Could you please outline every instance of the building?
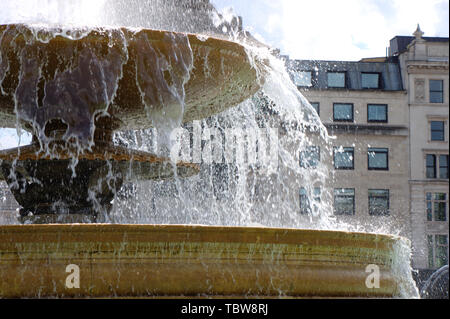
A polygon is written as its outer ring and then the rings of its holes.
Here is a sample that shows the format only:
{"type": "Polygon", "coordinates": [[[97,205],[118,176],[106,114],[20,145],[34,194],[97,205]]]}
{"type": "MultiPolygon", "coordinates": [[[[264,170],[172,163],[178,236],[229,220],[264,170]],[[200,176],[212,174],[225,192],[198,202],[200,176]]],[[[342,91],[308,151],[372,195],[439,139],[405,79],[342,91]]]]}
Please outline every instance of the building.
{"type": "Polygon", "coordinates": [[[448,203],[449,129],[449,38],[425,37],[419,26],[412,36],[397,36],[391,39],[387,57],[363,59],[358,62],[330,61],[286,61],[294,82],[316,110],[330,134],[338,136],[332,145],[339,152],[333,151],[330,159],[323,158],[334,173],[330,186],[334,188],[334,209],[341,219],[363,225],[372,224],[374,229],[383,229],[383,224],[387,226],[386,230],[406,236],[411,239],[413,251],[412,265],[416,272],[419,283],[438,268],[448,263],[449,207],[448,203]]]}
{"type": "Polygon", "coordinates": [[[398,57],[402,73],[403,85],[408,92],[407,108],[409,112],[410,142],[410,177],[409,184],[411,201],[410,210],[412,233],[411,239],[414,251],[413,267],[419,270],[419,277],[427,277],[431,271],[448,263],[449,207],[448,203],[449,191],[449,175],[448,171],[449,161],[449,38],[424,37],[419,25],[412,37],[397,36],[390,41],[390,56],[398,57]]]}
{"type": "Polygon", "coordinates": [[[293,80],[303,94],[316,110],[329,133],[337,137],[332,143],[331,149],[321,153],[321,160],[328,165],[331,177],[327,186],[331,191],[334,212],[338,219],[366,231],[382,230],[410,237],[409,216],[409,190],[408,186],[409,174],[409,148],[408,133],[409,119],[405,107],[407,100],[407,93],[402,85],[400,68],[398,63],[386,59],[382,62],[308,61],[302,60],[288,61],[288,67],[293,73],[293,80]]]}
{"type": "Polygon", "coordinates": [[[2,180],[2,176],[0,173],[0,224],[6,224],[17,223],[17,217],[18,215],[16,211],[19,207],[19,206],[8,187],[7,183],[2,180]]]}

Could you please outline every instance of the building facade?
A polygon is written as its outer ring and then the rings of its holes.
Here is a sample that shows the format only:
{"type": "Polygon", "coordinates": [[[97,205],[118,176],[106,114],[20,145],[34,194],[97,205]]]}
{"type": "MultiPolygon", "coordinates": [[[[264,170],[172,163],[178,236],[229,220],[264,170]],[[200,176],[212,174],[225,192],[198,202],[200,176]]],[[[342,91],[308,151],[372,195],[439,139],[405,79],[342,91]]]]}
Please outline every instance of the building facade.
{"type": "Polygon", "coordinates": [[[377,62],[311,61],[298,60],[288,62],[288,68],[292,73],[295,84],[316,110],[329,134],[337,137],[331,140],[331,148],[321,154],[321,159],[328,167],[331,177],[327,186],[331,192],[334,213],[339,220],[355,226],[364,231],[384,231],[410,237],[409,218],[409,193],[408,184],[409,174],[408,115],[405,109],[407,94],[402,85],[400,69],[398,63],[389,61],[377,62]]]}
{"type": "Polygon", "coordinates": [[[316,110],[330,134],[336,136],[330,158],[323,157],[333,174],[330,186],[334,189],[334,210],[338,217],[355,224],[372,225],[374,230],[385,230],[411,238],[413,253],[412,266],[417,272],[418,279],[427,278],[435,270],[448,263],[449,177],[448,173],[449,159],[449,38],[424,37],[419,27],[412,36],[396,36],[390,41],[389,54],[384,58],[364,59],[358,62],[330,61],[286,61],[294,82],[316,110]]]}
{"type": "Polygon", "coordinates": [[[403,84],[408,92],[407,108],[409,112],[410,142],[410,177],[409,184],[411,201],[410,210],[412,233],[411,238],[414,252],[413,267],[425,273],[438,268],[448,263],[449,206],[448,202],[449,172],[448,174],[449,158],[449,46],[448,38],[423,37],[423,33],[418,26],[413,37],[396,37],[391,40],[391,47],[390,54],[399,58],[402,74],[403,84]]]}
{"type": "Polygon", "coordinates": [[[5,224],[16,223],[18,214],[16,210],[20,207],[8,187],[7,183],[2,180],[3,175],[0,175],[0,224],[5,224]]]}

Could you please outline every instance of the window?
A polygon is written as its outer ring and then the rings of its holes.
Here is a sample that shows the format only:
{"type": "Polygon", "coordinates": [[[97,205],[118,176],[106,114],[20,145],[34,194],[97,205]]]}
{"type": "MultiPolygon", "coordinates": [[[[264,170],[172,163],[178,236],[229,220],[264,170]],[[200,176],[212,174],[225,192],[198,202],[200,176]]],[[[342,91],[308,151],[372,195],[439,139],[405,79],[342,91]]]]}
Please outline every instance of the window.
{"type": "Polygon", "coordinates": [[[443,266],[448,264],[448,235],[437,234],[435,235],[427,235],[428,247],[428,252],[429,268],[439,268],[443,266]]]}
{"type": "Polygon", "coordinates": [[[229,172],[229,168],[227,164],[213,164],[211,168],[212,170],[212,180],[214,197],[218,200],[226,199],[228,190],[229,172]]]}
{"type": "Polygon", "coordinates": [[[389,215],[389,190],[371,189],[368,190],[369,210],[369,215],[384,216],[389,215]]]}
{"type": "Polygon", "coordinates": [[[449,156],[447,155],[439,155],[439,178],[442,179],[448,179],[449,177],[448,169],[449,163],[449,156]]]}
{"type": "Polygon", "coordinates": [[[432,121],[430,122],[431,134],[431,140],[434,141],[444,141],[444,122],[442,121],[432,121]]]}
{"type": "Polygon", "coordinates": [[[368,122],[384,122],[384,123],[388,122],[388,116],[387,105],[383,104],[368,104],[367,114],[367,118],[368,122]]]}
{"type": "Polygon", "coordinates": [[[15,211],[19,206],[9,188],[6,183],[0,181],[0,211],[15,211]]]}
{"type": "Polygon", "coordinates": [[[349,122],[353,122],[354,118],[353,113],[353,104],[347,103],[334,103],[333,106],[333,120],[336,121],[349,122]]]}
{"type": "Polygon", "coordinates": [[[429,178],[436,178],[436,155],[431,154],[427,154],[426,157],[426,177],[429,178]]]}
{"type": "Polygon", "coordinates": [[[137,196],[138,189],[137,191],[137,185],[133,183],[124,183],[116,194],[117,198],[124,200],[134,198],[137,196]]]}
{"type": "Polygon", "coordinates": [[[312,86],[312,72],[310,71],[298,71],[293,73],[294,82],[297,86],[304,87],[308,87],[312,86]]]}
{"type": "Polygon", "coordinates": [[[339,215],[354,215],[355,211],[355,190],[350,188],[346,188],[342,189],[334,189],[334,214],[339,215]]]}
{"type": "Polygon", "coordinates": [[[427,221],[447,221],[447,193],[426,193],[426,205],[427,221]]]}
{"type": "Polygon", "coordinates": [[[430,95],[430,103],[443,103],[443,81],[441,80],[431,80],[429,81],[430,95]]]}
{"type": "Polygon", "coordinates": [[[380,88],[380,74],[378,73],[362,73],[361,76],[361,80],[362,88],[365,89],[376,89],[380,88]]]}
{"type": "Polygon", "coordinates": [[[331,88],[345,88],[346,86],[346,73],[344,72],[328,72],[327,75],[327,79],[328,87],[331,88]]]}
{"type": "Polygon", "coordinates": [[[247,198],[248,198],[253,202],[258,202],[262,200],[263,198],[263,188],[262,181],[258,180],[255,178],[251,181],[253,182],[249,185],[247,198]]]}
{"type": "Polygon", "coordinates": [[[335,169],[341,169],[343,170],[348,169],[346,170],[354,169],[354,148],[352,147],[343,147],[345,148],[340,147],[342,148],[334,148],[334,165],[335,169]]]}
{"type": "Polygon", "coordinates": [[[310,168],[317,167],[320,161],[320,147],[316,146],[308,146],[305,150],[300,152],[300,167],[305,168],[310,168]]]}
{"type": "Polygon", "coordinates": [[[448,179],[449,177],[448,169],[449,163],[449,157],[450,156],[446,155],[426,154],[426,178],[433,178],[448,179]],[[439,163],[436,162],[439,161],[439,163]]]}
{"type": "Polygon", "coordinates": [[[164,180],[157,183],[155,183],[155,186],[152,191],[152,196],[167,198],[171,198],[178,197],[179,195],[179,188],[178,188],[176,183],[172,180],[164,180]]]}
{"type": "Polygon", "coordinates": [[[310,103],[313,108],[314,108],[318,115],[320,115],[320,103],[318,102],[312,102],[310,103]]]}
{"type": "Polygon", "coordinates": [[[319,205],[321,198],[320,200],[321,191],[320,187],[315,187],[313,190],[313,196],[311,197],[311,194],[308,194],[306,188],[302,187],[300,190],[300,198],[299,196],[300,204],[300,213],[303,214],[318,213],[319,205]],[[311,200],[309,199],[312,198],[312,206],[311,204],[311,200]]]}
{"type": "Polygon", "coordinates": [[[386,148],[369,148],[368,151],[368,169],[371,170],[387,170],[389,169],[388,162],[388,149],[386,148]]]}

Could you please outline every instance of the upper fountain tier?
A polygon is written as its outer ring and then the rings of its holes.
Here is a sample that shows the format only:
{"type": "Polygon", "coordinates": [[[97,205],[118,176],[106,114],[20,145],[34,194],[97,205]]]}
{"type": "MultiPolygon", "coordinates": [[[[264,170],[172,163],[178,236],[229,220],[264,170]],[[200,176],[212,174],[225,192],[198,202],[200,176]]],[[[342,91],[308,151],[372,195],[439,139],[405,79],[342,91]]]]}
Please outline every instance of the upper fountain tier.
{"type": "Polygon", "coordinates": [[[162,120],[173,120],[180,123],[205,118],[238,104],[255,93],[261,87],[256,71],[242,45],[230,41],[197,35],[154,30],[119,28],[93,28],[87,29],[11,24],[0,26],[0,127],[15,127],[19,120],[39,138],[45,137],[47,123],[63,123],[66,137],[73,136],[81,140],[94,136],[94,127],[109,131],[123,129],[141,129],[153,126],[162,120]]]}
{"type": "MultiPolygon", "coordinates": [[[[130,179],[161,179],[173,176],[175,171],[168,160],[148,153],[129,150],[112,145],[112,131],[124,129],[141,129],[155,126],[165,133],[185,122],[205,118],[238,104],[255,93],[260,85],[256,69],[243,46],[234,42],[192,34],[144,29],[116,28],[71,28],[18,24],[0,25],[0,127],[14,127],[19,123],[34,134],[33,145],[0,152],[0,177],[4,176],[21,207],[21,215],[62,214],[70,213],[95,215],[100,212],[110,212],[112,200],[124,181],[130,179]],[[75,168],[73,158],[79,160],[75,168]]],[[[198,172],[197,165],[179,162],[176,176],[188,177],[198,172]]]]}

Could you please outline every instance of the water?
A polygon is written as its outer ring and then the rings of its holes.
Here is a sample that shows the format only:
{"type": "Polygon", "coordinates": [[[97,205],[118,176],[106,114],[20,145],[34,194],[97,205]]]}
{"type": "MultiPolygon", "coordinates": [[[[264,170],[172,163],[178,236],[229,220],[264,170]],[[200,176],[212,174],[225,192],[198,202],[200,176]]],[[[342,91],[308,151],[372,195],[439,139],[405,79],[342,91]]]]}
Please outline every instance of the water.
{"type": "MultiPolygon", "coordinates": [[[[62,1],[3,1],[0,5],[0,24],[24,22],[36,32],[28,37],[30,43],[44,43],[57,34],[72,39],[83,39],[94,27],[108,39],[122,39],[122,43],[115,41],[104,57],[96,60],[97,71],[105,73],[104,81],[92,84],[99,89],[92,98],[102,101],[103,108],[79,116],[91,128],[88,133],[67,119],[68,128],[64,138],[73,138],[72,148],[79,154],[92,147],[93,117],[105,112],[114,99],[118,82],[122,76],[121,67],[127,61],[126,42],[139,41],[145,57],[152,56],[152,46],[145,47],[145,39],[136,36],[141,28],[161,29],[170,31],[198,33],[198,38],[203,41],[212,36],[236,41],[245,47],[249,61],[256,69],[261,90],[253,97],[224,112],[204,119],[182,124],[185,97],[184,86],[189,81],[193,53],[187,38],[173,33],[167,41],[173,41],[180,50],[170,52],[171,58],[180,62],[178,71],[165,64],[169,59],[157,59],[161,70],[177,73],[170,76],[178,82],[161,79],[157,92],[165,93],[158,96],[147,90],[145,72],[141,72],[136,80],[153,128],[116,132],[113,141],[117,144],[170,157],[174,164],[179,160],[200,164],[201,170],[197,176],[182,178],[158,181],[127,181],[115,196],[111,213],[105,216],[104,222],[112,223],[189,224],[323,229],[385,233],[399,233],[387,225],[346,224],[336,219],[332,212],[332,191],[327,185],[332,175],[322,160],[315,168],[301,168],[299,155],[313,145],[321,145],[321,154],[332,154],[331,139],[316,113],[292,82],[283,60],[275,56],[271,48],[258,43],[241,28],[239,18],[229,15],[221,15],[206,3],[170,1],[95,1],[73,1],[68,5],[62,1]],[[299,213],[300,188],[305,189],[310,206],[308,215],[299,213]],[[156,100],[171,107],[165,109],[151,108],[156,100]],[[120,30],[120,26],[128,26],[129,33],[120,30]],[[315,188],[320,188],[320,194],[315,193],[315,188]]],[[[39,73],[26,77],[26,66],[37,70],[41,61],[27,59],[30,47],[19,48],[23,58],[21,63],[25,66],[21,84],[22,94],[16,94],[16,114],[23,119],[34,120],[36,132],[41,132],[41,149],[55,155],[44,132],[46,123],[39,122],[38,107],[33,114],[21,112],[20,105],[37,104],[35,91],[40,77],[39,73]]],[[[86,46],[79,52],[78,59],[97,57],[98,52],[86,46]]],[[[63,96],[58,94],[56,78],[53,88],[55,111],[63,96]]],[[[59,73],[59,77],[72,77],[76,81],[76,67],[59,73]]],[[[158,70],[150,70],[152,63],[142,60],[139,69],[153,73],[158,70]]],[[[409,259],[410,251],[403,248],[396,263],[409,259]]],[[[403,263],[396,266],[398,272],[405,272],[403,263]]],[[[0,89],[2,82],[2,60],[0,60],[0,89]]],[[[113,175],[111,168],[107,178],[113,175]]],[[[78,165],[75,159],[71,166],[78,165]]],[[[405,295],[414,295],[410,290],[405,295]]]]}
{"type": "MultiPolygon", "coordinates": [[[[255,225],[276,227],[331,228],[334,221],[329,214],[328,203],[323,199],[310,214],[301,216],[298,212],[299,187],[306,187],[311,193],[314,186],[321,185],[324,190],[322,198],[326,198],[325,184],[328,175],[324,166],[319,166],[316,170],[299,168],[299,153],[315,139],[320,140],[323,150],[327,151],[328,137],[325,129],[309,104],[304,99],[290,80],[281,61],[272,56],[268,50],[248,47],[249,59],[266,60],[266,66],[259,71],[263,88],[260,94],[225,112],[201,121],[196,121],[170,134],[176,142],[170,146],[172,158],[196,162],[202,165],[200,175],[187,179],[136,184],[129,194],[123,194],[126,199],[118,201],[111,218],[114,222],[143,222],[246,226],[255,225]],[[287,83],[282,88],[278,83],[287,83]],[[147,204],[151,198],[151,207],[147,204]],[[273,114],[268,117],[266,112],[273,114]]],[[[158,146],[151,143],[160,130],[140,132],[135,136],[117,134],[116,139],[134,148],[155,150],[158,146]]]]}
{"type": "MultiPolygon", "coordinates": [[[[56,112],[67,126],[63,139],[72,141],[68,147],[72,150],[72,171],[77,164],[77,155],[92,148],[93,118],[104,113],[115,98],[117,86],[122,76],[122,67],[128,60],[127,44],[135,42],[141,49],[138,71],[136,83],[144,102],[152,129],[116,132],[114,139],[117,144],[170,157],[174,163],[179,160],[201,164],[200,174],[190,178],[177,178],[165,181],[132,181],[125,183],[114,201],[113,211],[104,221],[116,223],[178,223],[220,225],[261,226],[343,230],[401,234],[403,230],[384,223],[373,225],[373,221],[350,225],[337,220],[332,213],[332,190],[326,186],[333,175],[321,161],[316,168],[303,168],[299,166],[300,155],[312,145],[321,145],[321,157],[331,156],[331,139],[316,113],[291,81],[283,60],[275,56],[272,49],[254,40],[242,27],[240,19],[229,12],[220,14],[206,1],[99,1],[94,4],[81,0],[68,4],[62,1],[2,1],[0,23],[27,23],[27,28],[5,32],[0,36],[12,38],[23,33],[29,44],[16,45],[16,50],[21,61],[22,75],[15,97],[15,112],[20,118],[33,122],[35,132],[40,138],[41,150],[55,157],[59,157],[51,143],[54,139],[45,135],[45,118],[56,112]],[[254,97],[222,113],[203,120],[190,122],[181,127],[184,110],[184,86],[189,80],[193,53],[187,38],[176,34],[168,35],[166,41],[174,43],[175,51],[159,56],[139,32],[141,27],[181,32],[195,32],[200,40],[205,41],[210,35],[241,43],[246,49],[249,61],[257,71],[261,89],[254,97]],[[40,106],[43,102],[38,87],[42,84],[47,60],[43,57],[36,59],[26,59],[30,55],[38,55],[40,45],[59,35],[73,40],[82,39],[94,29],[110,43],[108,52],[102,53],[86,44],[74,54],[69,42],[66,56],[59,57],[68,65],[66,69],[58,71],[52,79],[45,79],[45,109],[40,106]],[[76,62],[90,59],[94,73],[87,83],[92,89],[88,100],[95,100],[100,107],[94,111],[84,107],[85,112],[72,119],[71,107],[60,109],[58,105],[67,103],[67,88],[58,88],[58,82],[79,81],[84,71],[77,69],[76,62]],[[308,214],[299,214],[300,191],[303,187],[310,206],[308,214]],[[160,74],[155,86],[146,85],[153,80],[145,74],[160,74]],[[151,107],[157,103],[165,105],[163,109],[151,107]],[[164,77],[167,71],[172,79],[169,83],[164,77]],[[172,65],[168,62],[178,59],[179,63],[172,65]],[[118,26],[128,26],[127,32],[118,26]]],[[[70,89],[69,103],[85,103],[77,99],[82,88],[70,89]]],[[[0,58],[0,89],[8,67],[0,58]]],[[[18,120],[16,128],[21,137],[20,144],[30,140],[30,135],[24,137],[18,120]]],[[[208,68],[206,51],[204,67],[208,68]]]]}
{"type": "MultiPolygon", "coordinates": [[[[125,223],[193,223],[213,225],[252,225],[302,228],[351,230],[401,234],[402,230],[383,223],[375,226],[371,223],[347,224],[336,220],[332,212],[332,195],[327,183],[333,175],[321,161],[316,169],[299,167],[300,154],[313,145],[321,145],[321,157],[331,155],[330,137],[311,106],[292,83],[283,60],[274,56],[271,48],[256,42],[242,27],[239,18],[228,12],[221,14],[206,2],[190,1],[99,1],[92,5],[82,0],[69,3],[55,1],[10,1],[2,2],[0,23],[25,22],[33,32],[26,35],[29,42],[39,45],[58,35],[71,39],[81,39],[94,29],[111,42],[109,51],[102,55],[86,44],[74,60],[69,46],[66,57],[59,57],[68,62],[69,68],[47,81],[46,101],[49,106],[44,111],[41,107],[31,108],[27,106],[42,103],[38,98],[37,84],[41,84],[45,60],[27,60],[27,55],[36,53],[28,46],[18,47],[25,75],[27,67],[40,70],[30,76],[22,76],[16,97],[16,113],[20,118],[33,121],[36,133],[40,138],[41,149],[53,156],[58,156],[50,145],[53,139],[44,134],[45,122],[40,115],[68,110],[67,117],[59,114],[68,126],[63,138],[74,142],[69,146],[74,150],[72,168],[77,164],[76,155],[92,147],[93,116],[104,113],[114,99],[118,82],[122,77],[121,68],[128,60],[127,45],[134,40],[142,49],[142,57],[154,56],[153,61],[139,60],[137,84],[145,104],[152,129],[136,131],[117,132],[114,140],[118,144],[170,157],[172,161],[183,160],[200,164],[202,168],[199,175],[187,179],[177,178],[166,181],[132,181],[124,185],[114,201],[114,209],[105,221],[125,223]],[[239,42],[246,48],[249,61],[257,71],[261,89],[254,97],[218,115],[186,124],[181,128],[185,97],[184,86],[189,80],[193,53],[186,38],[176,35],[166,41],[175,41],[179,51],[157,59],[151,46],[145,44],[146,39],[138,36],[139,28],[150,28],[181,32],[195,32],[202,42],[212,36],[239,42]],[[58,81],[77,80],[83,71],[76,72],[69,66],[84,58],[94,60],[96,71],[104,73],[104,80],[94,73],[90,86],[97,88],[89,99],[99,101],[102,106],[71,119],[70,107],[61,110],[57,107],[66,98],[65,91],[57,88],[58,81]],[[300,188],[304,188],[310,207],[310,214],[299,214],[300,188]],[[146,77],[146,73],[161,74],[156,87],[145,85],[152,79],[146,77]],[[167,61],[181,57],[176,70],[172,72],[167,61]],[[163,77],[164,70],[172,73],[170,77],[177,83],[168,83],[163,77]],[[163,110],[151,107],[157,102],[167,106],[163,110]],[[127,35],[118,26],[130,27],[127,35]],[[159,65],[153,71],[152,65],[159,65]]],[[[0,59],[0,88],[7,66],[0,59]]],[[[73,89],[71,103],[78,103],[79,89],[73,89]]],[[[21,138],[21,144],[31,139],[29,135],[21,138]]],[[[17,124],[18,133],[23,134],[21,126],[17,124]]],[[[27,33],[22,30],[15,30],[16,34],[27,33]]],[[[205,59],[208,68],[206,52],[205,59]]]]}
{"type": "MultiPolygon", "coordinates": [[[[29,45],[16,45],[22,68],[18,89],[15,93],[16,111],[21,120],[32,121],[41,143],[41,149],[54,157],[58,156],[50,145],[54,138],[45,136],[46,114],[60,112],[58,105],[67,102],[67,96],[58,88],[57,82],[78,81],[84,70],[77,71],[76,63],[86,58],[94,61],[96,71],[105,73],[104,80],[94,72],[90,86],[96,88],[88,99],[99,101],[103,106],[94,112],[85,106],[86,113],[70,119],[72,107],[65,108],[69,113],[59,115],[68,128],[62,139],[75,141],[69,146],[75,150],[72,167],[77,165],[76,156],[93,145],[92,136],[94,116],[106,111],[114,97],[117,84],[121,77],[121,66],[127,62],[126,44],[134,40],[143,50],[141,57],[153,56],[151,45],[146,47],[144,37],[125,35],[117,26],[154,28],[181,32],[197,32],[202,41],[211,35],[240,42],[246,48],[249,61],[257,71],[262,90],[256,96],[225,112],[179,129],[184,108],[184,84],[188,81],[192,63],[186,39],[166,39],[177,42],[181,52],[172,52],[173,58],[182,57],[178,74],[179,82],[170,85],[163,79],[156,81],[161,85],[153,92],[154,87],[146,85],[152,79],[146,79],[144,74],[157,74],[162,71],[147,69],[151,64],[169,70],[164,64],[170,57],[157,62],[139,61],[137,83],[154,129],[117,133],[115,137],[116,142],[132,148],[151,151],[161,155],[170,155],[174,163],[179,159],[202,164],[202,170],[198,176],[186,179],[178,178],[169,181],[139,182],[125,185],[114,203],[114,210],[107,218],[106,222],[135,223],[178,223],[218,225],[251,225],[335,229],[334,220],[329,214],[329,196],[325,187],[328,174],[323,164],[315,169],[299,169],[299,153],[315,139],[326,149],[328,137],[325,129],[309,104],[291,82],[282,60],[275,58],[270,49],[261,45],[255,48],[253,39],[240,29],[239,18],[228,15],[222,16],[205,4],[183,3],[185,11],[179,10],[180,3],[157,2],[155,7],[136,2],[108,1],[90,8],[92,17],[80,17],[78,9],[85,8],[87,2],[81,1],[68,7],[57,1],[45,1],[35,14],[36,3],[32,1],[28,8],[14,2],[2,4],[7,7],[0,23],[27,22],[28,28],[9,31],[9,39],[24,34],[29,44],[38,46],[59,35],[74,40],[83,39],[93,28],[103,36],[116,40],[107,53],[103,55],[86,45],[73,57],[74,48],[68,47],[67,56],[60,57],[70,68],[57,73],[52,80],[46,79],[45,101],[39,101],[37,89],[47,62],[45,58],[28,60],[29,55],[38,55],[39,49],[29,45]],[[314,203],[311,214],[302,215],[298,213],[299,187],[305,187],[310,194],[317,185],[322,188],[321,201],[314,203]],[[162,111],[151,107],[156,103],[155,98],[162,99],[161,104],[170,106],[162,111]],[[95,25],[110,25],[113,29],[104,30],[95,25]],[[167,19],[162,19],[162,10],[168,10],[167,19]],[[39,103],[46,103],[46,108],[39,107],[39,103]],[[178,148],[184,149],[184,154],[178,153],[178,148]],[[170,103],[174,98],[178,103],[170,103]]],[[[68,103],[79,103],[80,90],[75,88],[68,103]]],[[[3,79],[8,67],[3,61],[3,79]]]]}

